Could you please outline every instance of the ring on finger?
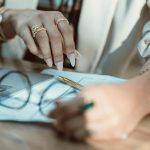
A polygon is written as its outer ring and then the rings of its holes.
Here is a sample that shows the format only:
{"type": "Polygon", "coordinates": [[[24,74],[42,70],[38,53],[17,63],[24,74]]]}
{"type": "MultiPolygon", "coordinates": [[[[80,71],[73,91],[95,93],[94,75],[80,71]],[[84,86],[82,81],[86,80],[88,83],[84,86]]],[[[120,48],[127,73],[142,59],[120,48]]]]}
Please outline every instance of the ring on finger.
{"type": "Polygon", "coordinates": [[[32,35],[35,39],[37,33],[41,31],[46,31],[46,28],[45,28],[41,25],[37,26],[33,26],[31,30],[32,30],[32,35]]]}
{"type": "Polygon", "coordinates": [[[57,19],[55,23],[56,25],[57,26],[58,26],[60,22],[64,21],[68,23],[66,24],[69,24],[69,21],[68,20],[64,18],[59,18],[61,19],[57,19]]]}

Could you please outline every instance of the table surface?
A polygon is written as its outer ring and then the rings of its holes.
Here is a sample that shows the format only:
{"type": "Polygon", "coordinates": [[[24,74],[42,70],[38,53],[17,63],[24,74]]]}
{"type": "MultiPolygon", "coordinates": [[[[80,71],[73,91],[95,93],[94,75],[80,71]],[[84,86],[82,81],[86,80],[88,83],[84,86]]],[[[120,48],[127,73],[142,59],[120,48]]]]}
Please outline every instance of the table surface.
{"type": "MultiPolygon", "coordinates": [[[[136,129],[130,136],[127,140],[121,141],[112,141],[106,142],[102,141],[100,142],[90,141],[87,144],[77,143],[65,140],[58,137],[50,126],[49,124],[26,123],[6,122],[0,122],[0,150],[149,150],[150,148],[150,118],[148,117],[142,121],[136,129]]],[[[0,67],[10,67],[20,69],[24,68],[24,69],[30,71],[28,70],[40,71],[45,68],[47,68],[47,66],[43,64],[38,64],[22,61],[17,61],[4,59],[0,59],[0,67]]]]}

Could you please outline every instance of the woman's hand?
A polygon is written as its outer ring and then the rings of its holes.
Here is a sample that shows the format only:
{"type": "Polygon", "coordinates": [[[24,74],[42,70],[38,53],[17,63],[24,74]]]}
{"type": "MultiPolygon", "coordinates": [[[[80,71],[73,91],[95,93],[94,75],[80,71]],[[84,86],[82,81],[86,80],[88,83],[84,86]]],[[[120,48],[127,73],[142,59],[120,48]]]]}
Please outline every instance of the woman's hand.
{"type": "Polygon", "coordinates": [[[146,87],[141,87],[140,79],[135,79],[125,83],[119,84],[115,84],[97,85],[86,88],[74,99],[68,102],[60,104],[56,109],[51,112],[50,116],[56,118],[57,122],[55,126],[58,131],[63,135],[69,138],[72,138],[78,140],[86,140],[90,139],[98,141],[101,140],[106,140],[121,139],[127,138],[128,134],[132,132],[135,128],[139,122],[148,112],[147,106],[149,105],[147,99],[146,95],[150,95],[148,90],[143,89],[146,87]],[[94,107],[83,114],[79,110],[80,106],[87,102],[91,102],[89,101],[94,101],[94,107]],[[89,135],[87,134],[87,130],[91,134],[89,135]],[[145,90],[145,94],[143,91],[145,90]]]}
{"type": "Polygon", "coordinates": [[[8,9],[3,15],[3,19],[2,26],[7,39],[12,39],[15,35],[19,35],[23,40],[31,52],[32,53],[37,56],[44,59],[47,63],[49,67],[52,67],[53,63],[56,65],[59,70],[63,70],[63,54],[66,54],[69,59],[73,67],[75,65],[75,61],[76,55],[75,46],[73,38],[73,31],[71,27],[68,23],[64,16],[59,12],[55,11],[48,11],[28,10],[30,9],[22,10],[14,10],[8,9]],[[33,28],[37,27],[41,27],[40,26],[46,29],[47,30],[42,30],[36,33],[34,38],[32,32],[33,28]]]}

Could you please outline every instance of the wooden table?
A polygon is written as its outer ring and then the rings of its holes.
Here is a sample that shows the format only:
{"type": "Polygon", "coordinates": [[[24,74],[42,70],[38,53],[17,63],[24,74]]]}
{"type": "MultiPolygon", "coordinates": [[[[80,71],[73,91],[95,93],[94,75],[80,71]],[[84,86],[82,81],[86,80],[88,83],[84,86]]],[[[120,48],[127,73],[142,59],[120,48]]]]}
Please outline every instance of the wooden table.
{"type": "MultiPolygon", "coordinates": [[[[58,138],[52,128],[47,124],[26,123],[4,122],[0,122],[0,150],[150,150],[150,118],[147,117],[147,118],[143,120],[132,135],[127,140],[121,141],[99,142],[97,143],[93,141],[89,141],[91,142],[87,144],[78,143],[75,143],[58,138]]],[[[0,62],[0,66],[14,67],[14,64],[19,64],[19,68],[23,67],[25,70],[29,70],[40,71],[45,68],[46,68],[46,66],[42,64],[36,64],[22,61],[14,63],[14,61],[10,60],[2,60],[1,58],[0,62]]],[[[17,68],[16,65],[15,68],[17,68]]]]}

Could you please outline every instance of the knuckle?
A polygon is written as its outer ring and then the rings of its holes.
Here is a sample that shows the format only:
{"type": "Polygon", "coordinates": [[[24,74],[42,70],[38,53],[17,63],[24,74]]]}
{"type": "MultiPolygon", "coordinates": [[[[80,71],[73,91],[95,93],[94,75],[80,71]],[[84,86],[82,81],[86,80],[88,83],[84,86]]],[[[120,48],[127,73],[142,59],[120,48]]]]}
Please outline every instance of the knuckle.
{"type": "Polygon", "coordinates": [[[63,17],[61,16],[65,17],[64,16],[61,12],[57,11],[55,13],[57,17],[63,17]]]}
{"type": "Polygon", "coordinates": [[[39,22],[41,19],[41,15],[42,17],[41,12],[37,12],[39,13],[36,13],[30,16],[27,20],[28,24],[32,26],[35,22],[39,22]],[[34,21],[34,22],[33,23],[33,21],[34,21]]]}
{"type": "Polygon", "coordinates": [[[39,12],[36,16],[36,18],[40,18],[40,19],[44,17],[45,16],[44,12],[40,11],[42,12],[39,12]]]}

